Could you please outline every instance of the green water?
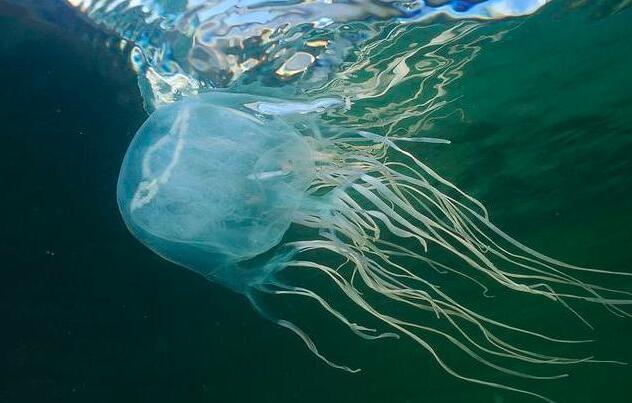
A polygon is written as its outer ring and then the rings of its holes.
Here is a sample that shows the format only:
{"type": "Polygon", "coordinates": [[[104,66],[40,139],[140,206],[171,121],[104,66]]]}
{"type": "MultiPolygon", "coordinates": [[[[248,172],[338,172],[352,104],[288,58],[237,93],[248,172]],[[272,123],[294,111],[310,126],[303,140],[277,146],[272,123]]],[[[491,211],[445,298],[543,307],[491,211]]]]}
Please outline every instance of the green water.
{"type": "MultiPolygon", "coordinates": [[[[4,323],[0,335],[0,402],[399,402],[519,402],[535,400],[510,393],[466,383],[446,375],[428,355],[407,341],[365,342],[350,334],[314,307],[300,305],[296,309],[318,338],[320,347],[338,361],[364,369],[357,375],[334,370],[315,358],[294,335],[260,318],[243,298],[153,255],[128,234],[118,215],[114,194],[119,165],[130,139],[145,117],[134,74],[127,68],[125,56],[105,46],[107,37],[68,14],[60,23],[47,24],[5,6],[0,7],[0,73],[3,132],[0,206],[5,213],[0,226],[0,313],[4,323]]],[[[335,117],[346,123],[396,131],[416,126],[425,135],[451,139],[452,145],[423,146],[418,152],[438,172],[484,202],[498,226],[531,247],[576,265],[632,271],[632,206],[632,56],[628,41],[632,34],[631,11],[595,18],[594,9],[569,10],[556,5],[531,18],[476,27],[451,48],[438,49],[432,55],[412,54],[408,66],[427,60],[468,61],[442,70],[458,77],[445,83],[447,105],[428,115],[385,113],[388,102],[410,99],[421,85],[413,79],[401,82],[384,96],[356,102],[354,115],[335,117]],[[366,108],[383,110],[379,121],[371,120],[366,108]]],[[[563,308],[526,297],[510,297],[495,304],[493,314],[563,337],[597,339],[593,344],[559,347],[553,352],[632,362],[632,320],[615,317],[597,306],[575,305],[596,329],[591,331],[563,308]]],[[[525,381],[504,376],[454,355],[460,369],[483,378],[512,383],[562,402],[629,402],[632,398],[632,367],[589,363],[562,369],[572,376],[556,381],[525,381]]],[[[404,56],[412,43],[423,43],[445,27],[406,28],[395,48],[384,49],[383,60],[404,56]]],[[[632,280],[597,280],[632,291],[632,280]]],[[[423,95],[432,98],[441,79],[434,75],[423,95]]],[[[370,76],[359,74],[340,82],[344,93],[346,82],[365,82],[370,76]]]]}

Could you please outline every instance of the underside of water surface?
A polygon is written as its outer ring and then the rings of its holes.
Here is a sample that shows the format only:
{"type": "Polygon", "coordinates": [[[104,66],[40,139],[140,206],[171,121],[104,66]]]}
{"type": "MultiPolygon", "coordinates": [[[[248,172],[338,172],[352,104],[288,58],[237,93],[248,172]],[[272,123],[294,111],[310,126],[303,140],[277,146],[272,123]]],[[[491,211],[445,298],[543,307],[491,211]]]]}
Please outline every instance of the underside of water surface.
{"type": "MultiPolygon", "coordinates": [[[[485,21],[527,16],[540,10],[551,0],[497,0],[373,1],[271,1],[145,0],[65,0],[88,18],[124,40],[123,46],[132,45],[131,62],[139,74],[140,85],[149,111],[155,106],[216,87],[234,87],[244,83],[257,82],[267,87],[289,86],[294,91],[306,91],[331,82],[347,61],[357,53],[361,44],[377,46],[388,35],[434,24],[440,25],[445,33],[433,39],[422,33],[417,40],[422,45],[435,47],[460,42],[449,29],[456,29],[453,21],[485,21]]],[[[571,10],[590,6],[593,12],[619,12],[629,5],[627,1],[610,0],[591,2],[559,0],[554,6],[571,10]]],[[[469,23],[470,29],[479,24],[469,23]]]]}

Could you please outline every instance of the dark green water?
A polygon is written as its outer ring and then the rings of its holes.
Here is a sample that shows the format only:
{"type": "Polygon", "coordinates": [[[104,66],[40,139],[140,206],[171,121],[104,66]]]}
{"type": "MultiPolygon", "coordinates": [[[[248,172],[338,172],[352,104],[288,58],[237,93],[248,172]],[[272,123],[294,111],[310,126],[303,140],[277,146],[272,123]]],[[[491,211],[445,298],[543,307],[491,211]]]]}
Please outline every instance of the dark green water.
{"type": "MultiPolygon", "coordinates": [[[[511,402],[534,401],[518,395],[465,383],[444,374],[427,354],[405,341],[365,342],[348,333],[314,308],[301,313],[322,339],[322,348],[339,361],[364,368],[355,376],[332,369],[313,357],[294,335],[258,317],[245,299],[158,258],[129,235],[119,217],[115,200],[115,184],[121,160],[133,133],[146,118],[133,74],[126,66],[126,56],[105,47],[107,37],[69,14],[59,16],[56,24],[45,24],[12,8],[0,7],[0,67],[2,136],[0,182],[1,186],[0,263],[0,403],[96,402],[511,402]]],[[[432,167],[486,204],[498,225],[531,247],[574,264],[632,271],[632,73],[632,53],[628,44],[632,33],[631,11],[596,19],[588,10],[569,13],[553,8],[520,23],[500,23],[509,30],[499,42],[489,42],[463,70],[463,77],[449,88],[453,100],[428,132],[453,141],[452,145],[431,148],[424,157],[432,167]]],[[[577,305],[596,329],[588,329],[566,311],[552,304],[535,304],[528,297],[500,301],[495,313],[565,337],[597,339],[594,344],[562,348],[562,352],[632,362],[632,320],[615,317],[598,307],[577,305]]],[[[632,367],[588,363],[564,369],[572,375],[564,380],[530,382],[518,381],[464,361],[459,367],[484,378],[510,382],[563,402],[628,402],[632,400],[632,367]]],[[[618,288],[632,290],[632,280],[613,282],[618,288]]],[[[499,25],[485,28],[487,34],[499,31],[499,25]]]]}

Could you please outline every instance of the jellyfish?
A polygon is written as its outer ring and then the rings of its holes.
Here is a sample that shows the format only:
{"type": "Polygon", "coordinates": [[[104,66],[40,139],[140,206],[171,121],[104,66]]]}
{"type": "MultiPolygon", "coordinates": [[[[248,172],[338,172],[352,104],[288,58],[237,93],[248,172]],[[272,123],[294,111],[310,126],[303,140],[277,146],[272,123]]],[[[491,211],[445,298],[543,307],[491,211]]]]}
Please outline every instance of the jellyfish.
{"type": "Polygon", "coordinates": [[[464,380],[546,398],[530,391],[464,375],[445,362],[424,335],[438,336],[478,362],[508,374],[535,379],[563,377],[565,375],[539,376],[514,370],[497,360],[515,360],[532,364],[570,364],[595,360],[591,358],[566,358],[531,351],[508,341],[504,336],[511,332],[555,343],[571,343],[535,331],[505,323],[471,307],[432,281],[438,276],[455,275],[483,295],[493,286],[560,304],[584,320],[570,303],[577,300],[600,304],[617,315],[630,316],[621,306],[631,303],[630,293],[580,280],[582,273],[631,276],[627,274],[573,266],[536,252],[506,234],[492,223],[484,206],[424,164],[414,149],[443,140],[430,138],[397,138],[337,127],[323,118],[328,110],[347,107],[345,100],[334,98],[305,99],[274,98],[248,93],[213,91],[157,108],[137,132],[124,158],[118,182],[117,199],[124,222],[134,236],[161,257],[193,271],[248,298],[258,313],[297,334],[315,355],[333,367],[352,372],[358,370],[335,362],[319,351],[313,337],[289,319],[269,310],[262,298],[300,297],[317,305],[362,339],[408,338],[430,354],[445,371],[464,380]],[[313,274],[344,296],[344,301],[327,299],[328,292],[309,285],[313,274]],[[444,326],[436,327],[418,320],[416,311],[430,312],[444,326]],[[349,313],[349,305],[372,320],[375,325],[362,324],[349,313]]]}

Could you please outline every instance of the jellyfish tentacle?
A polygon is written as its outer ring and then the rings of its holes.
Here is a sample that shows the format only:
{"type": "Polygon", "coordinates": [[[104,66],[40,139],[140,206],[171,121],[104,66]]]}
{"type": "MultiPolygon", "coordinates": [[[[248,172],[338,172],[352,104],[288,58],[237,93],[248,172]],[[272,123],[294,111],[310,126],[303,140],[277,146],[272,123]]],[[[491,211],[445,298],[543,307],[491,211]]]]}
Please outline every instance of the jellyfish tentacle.
{"type": "Polygon", "coordinates": [[[290,330],[299,336],[303,341],[311,352],[320,359],[330,366],[334,368],[340,369],[352,373],[356,373],[362,371],[359,368],[355,369],[350,368],[350,367],[334,363],[324,356],[319,352],[317,347],[310,337],[301,329],[293,323],[286,320],[276,320],[277,324],[290,330]]]}
{"type": "MultiPolygon", "coordinates": [[[[482,329],[487,337],[494,337],[492,333],[488,331],[485,327],[472,317],[463,313],[451,312],[443,308],[438,309],[435,305],[434,311],[441,311],[445,317],[449,319],[453,325],[461,331],[460,327],[449,318],[453,315],[468,319],[467,320],[478,325],[482,329]]],[[[393,289],[392,287],[389,289],[380,289],[379,292],[394,299],[410,304],[421,309],[426,309],[425,306],[408,301],[403,298],[392,297],[396,294],[397,288],[393,289]]],[[[557,357],[546,357],[546,360],[541,360],[544,362],[565,361],[569,363],[581,362],[589,360],[591,358],[568,359],[557,357]]],[[[523,331],[526,333],[543,337],[550,341],[563,342],[584,342],[582,341],[569,341],[549,338],[529,331],[523,331]]],[[[303,248],[324,248],[331,249],[331,247],[320,241],[318,245],[304,245],[303,248]]],[[[437,304],[444,305],[445,303],[439,300],[434,300],[428,296],[423,299],[431,304],[437,304]]],[[[522,351],[523,353],[532,354],[537,357],[537,354],[518,349],[517,347],[511,346],[514,350],[522,351]]],[[[446,305],[449,310],[458,309],[459,305],[446,305]]],[[[311,266],[313,262],[308,263],[302,262],[300,266],[311,266]]],[[[488,339],[495,347],[503,348],[493,341],[488,339]]],[[[514,328],[510,328],[513,330],[522,331],[522,329],[514,328]]],[[[406,290],[405,288],[400,286],[400,290],[406,290]]],[[[521,359],[525,357],[517,357],[521,359]]],[[[502,341],[507,346],[509,345],[502,341]]],[[[545,357],[545,356],[540,355],[540,357],[545,357]]],[[[512,354],[516,354],[513,351],[512,354]]]]}
{"type": "MultiPolygon", "coordinates": [[[[415,276],[418,280],[422,281],[422,279],[415,276]]],[[[349,234],[348,229],[343,232],[347,232],[347,234],[349,234]]],[[[412,275],[409,271],[408,273],[411,275],[412,275]]],[[[376,248],[373,249],[376,250],[376,248]]],[[[378,215],[380,214],[375,214],[378,215]]],[[[322,223],[321,225],[323,225],[322,223]]],[[[329,225],[331,225],[330,223],[329,225]]],[[[327,226],[326,224],[325,226],[327,226]]]]}
{"type": "MultiPolygon", "coordinates": [[[[442,301],[434,299],[427,295],[424,295],[424,300],[435,307],[431,309],[436,312],[441,311],[447,318],[453,315],[462,317],[473,323],[478,323],[480,328],[484,331],[485,335],[489,337],[491,333],[475,319],[471,315],[467,315],[463,312],[459,313],[454,312],[459,306],[458,304],[453,306],[448,304],[447,308],[453,311],[451,312],[443,308],[437,308],[437,304],[445,305],[442,301]]],[[[310,248],[317,248],[334,249],[332,245],[322,241],[310,241],[310,244],[303,243],[303,245],[299,248],[303,250],[310,248]]],[[[394,287],[390,287],[389,289],[378,289],[379,292],[394,299],[398,299],[400,302],[411,303],[402,298],[393,297],[396,293],[398,288],[394,287]]],[[[565,342],[583,342],[581,341],[568,341],[549,338],[545,336],[542,336],[550,341],[565,342]]],[[[578,359],[565,359],[571,362],[580,361],[584,361],[587,359],[582,358],[578,359]]],[[[402,285],[400,283],[399,290],[407,291],[412,291],[412,289],[407,289],[402,285]]],[[[416,308],[426,309],[426,307],[418,304],[412,303],[416,308]]],[[[555,360],[565,360],[559,357],[551,357],[555,360]]],[[[525,331],[523,332],[540,336],[540,334],[534,334],[533,332],[525,331]]],[[[490,340],[491,343],[499,347],[493,340],[490,340]]],[[[302,265],[309,265],[314,263],[302,263],[302,265]]],[[[522,331],[521,329],[511,328],[513,330],[522,331]]],[[[419,294],[420,290],[413,290],[419,294]]],[[[374,278],[372,282],[376,282],[374,278]]]]}
{"type": "MultiPolygon", "coordinates": [[[[465,242],[473,238],[463,236],[468,233],[476,239],[472,229],[484,235],[492,245],[499,246],[492,239],[485,235],[479,227],[469,220],[469,226],[461,220],[465,214],[463,209],[471,214],[479,221],[497,233],[502,233],[501,237],[513,245],[530,254],[541,261],[525,256],[515,254],[501,248],[501,252],[495,251],[497,256],[512,263],[518,264],[508,256],[518,256],[522,259],[544,266],[554,272],[547,275],[558,274],[557,281],[564,279],[568,281],[560,283],[579,287],[590,293],[594,297],[571,296],[593,302],[604,303],[608,309],[623,315],[629,314],[611,305],[631,304],[631,300],[604,298],[596,292],[596,288],[550,266],[553,264],[601,274],[619,274],[628,276],[632,274],[593,269],[587,269],[563,263],[536,252],[514,240],[496,227],[490,221],[486,212],[482,215],[470,207],[448,196],[436,191],[432,194],[440,201],[444,203],[442,211],[451,222],[458,225],[455,232],[437,223],[430,223],[422,218],[421,221],[425,224],[429,224],[440,230],[445,231],[485,263],[486,268],[490,269],[497,275],[493,277],[513,289],[543,295],[551,299],[557,300],[560,296],[553,292],[538,290],[523,284],[518,284],[508,279],[508,273],[497,269],[479,253],[472,249],[476,247],[481,247],[483,253],[488,249],[483,242],[470,242],[469,246],[465,242]],[[461,209],[454,205],[455,201],[461,209]]],[[[434,177],[439,176],[422,163],[413,155],[402,149],[387,138],[361,131],[360,135],[368,138],[379,139],[389,146],[412,159],[417,165],[434,177]]],[[[401,174],[386,167],[389,175],[395,175],[403,183],[409,181],[421,188],[427,186],[427,180],[414,180],[414,178],[406,178],[401,174]]],[[[538,270],[531,266],[526,265],[522,267],[532,270],[538,270]]],[[[603,288],[601,290],[627,293],[623,291],[616,291],[603,288]]],[[[420,190],[410,186],[412,190],[421,194],[420,190]]],[[[374,177],[369,180],[375,185],[377,181],[374,177]]],[[[457,188],[443,179],[442,184],[448,183],[451,187],[457,188]]],[[[476,199],[469,197],[466,199],[471,202],[476,199]]],[[[387,194],[388,199],[392,198],[393,194],[387,194]]],[[[367,174],[363,179],[371,177],[367,174]]],[[[393,186],[401,186],[400,182],[393,186]]],[[[376,161],[379,167],[381,162],[376,161]]],[[[364,156],[359,157],[367,160],[364,156]]],[[[480,204],[475,202],[476,207],[480,204]]],[[[436,207],[442,208],[435,203],[436,207]]]]}
{"type": "MultiPolygon", "coordinates": [[[[544,376],[516,371],[487,359],[493,357],[518,360],[531,364],[566,365],[584,363],[621,363],[617,361],[595,359],[591,356],[575,358],[553,356],[527,350],[503,340],[490,327],[521,333],[555,343],[584,343],[592,340],[564,340],[501,322],[475,312],[452,298],[438,287],[403,265],[397,260],[414,259],[441,273],[452,272],[481,286],[484,296],[489,296],[489,288],[474,275],[425,256],[431,246],[439,246],[479,273],[510,289],[547,298],[560,304],[581,320],[590,325],[566,300],[571,299],[600,303],[614,313],[628,314],[615,305],[631,304],[632,300],[601,295],[606,294],[632,295],[628,292],[584,282],[563,270],[568,265],[561,265],[543,255],[535,254],[506,234],[495,239],[498,229],[490,222],[488,213],[482,204],[439,176],[410,153],[395,144],[397,140],[363,132],[357,138],[340,136],[322,140],[327,147],[336,147],[337,152],[321,153],[317,174],[307,197],[327,195],[322,210],[303,212],[294,218],[296,224],[318,229],[319,238],[292,242],[287,245],[300,253],[315,250],[334,253],[346,260],[335,269],[309,260],[295,259],[285,263],[284,267],[312,268],[325,273],[352,302],[400,333],[408,336],[431,353],[444,370],[462,379],[546,398],[539,395],[486,381],[474,380],[455,371],[444,362],[418,332],[438,335],[480,363],[503,373],[533,379],[554,379],[567,376],[563,374],[544,376]],[[451,328],[452,332],[391,316],[376,309],[363,294],[361,287],[403,305],[432,313],[451,328]],[[397,161],[388,161],[389,148],[413,160],[413,165],[397,161]],[[419,252],[388,240],[389,236],[414,241],[419,252]],[[437,188],[436,183],[457,194],[457,198],[437,188]],[[465,323],[472,325],[481,333],[474,335],[465,323]],[[351,267],[351,272],[344,276],[346,266],[351,267]],[[355,286],[355,279],[361,279],[361,286],[355,286]],[[366,141],[376,143],[376,147],[369,146],[366,141]],[[562,287],[573,287],[572,293],[562,287]]],[[[352,323],[314,292],[301,287],[294,294],[316,299],[323,307],[344,323],[352,323]]],[[[593,273],[607,274],[611,272],[588,269],[593,273]]]]}
{"type": "MultiPolygon", "coordinates": [[[[431,345],[416,334],[405,327],[406,322],[404,322],[379,312],[364,299],[360,295],[355,288],[348,283],[341,275],[328,266],[308,261],[292,261],[285,264],[288,267],[305,267],[321,271],[334,281],[338,288],[358,306],[379,320],[394,328],[401,333],[406,335],[429,352],[440,366],[448,373],[455,377],[466,381],[524,394],[539,398],[548,402],[555,403],[552,400],[536,393],[502,384],[470,377],[461,374],[445,363],[431,345]]],[[[341,252],[339,249],[340,245],[333,243],[325,244],[321,243],[320,247],[323,247],[337,253],[341,252]]],[[[536,377],[531,375],[525,374],[520,375],[514,373],[515,376],[536,377]]],[[[565,374],[554,376],[553,379],[565,376],[565,374]]],[[[505,370],[510,373],[518,371],[505,370]]],[[[355,263],[360,263],[355,258],[355,263]]],[[[499,366],[498,370],[504,371],[499,366]]]]}
{"type": "MultiPolygon", "coordinates": [[[[495,241],[481,230],[470,218],[466,216],[465,211],[456,210],[468,224],[467,229],[476,231],[482,236],[492,245],[498,249],[489,248],[490,251],[500,258],[529,270],[537,270],[533,267],[519,262],[515,259],[518,259],[542,266],[552,271],[559,276],[558,279],[566,279],[574,284],[579,285],[586,286],[590,289],[599,290],[628,295],[632,295],[632,292],[608,288],[592,284],[585,283],[568,274],[561,271],[553,266],[555,263],[559,265],[558,261],[547,257],[549,260],[540,260],[527,256],[514,253],[502,247],[495,241]]],[[[591,272],[602,274],[609,274],[628,276],[631,274],[629,273],[590,269],[584,269],[591,272]]],[[[476,213],[465,206],[460,205],[470,213],[476,216],[476,213]]],[[[486,225],[493,225],[490,221],[482,221],[486,225]]],[[[580,269],[584,268],[575,266],[564,264],[564,267],[571,266],[580,269]]],[[[477,219],[483,219],[479,215],[477,219]]],[[[539,273],[545,273],[540,270],[539,273]]]]}
{"type": "MultiPolygon", "coordinates": [[[[424,307],[403,297],[407,297],[415,299],[415,295],[419,290],[410,288],[393,278],[393,274],[382,265],[379,265],[369,260],[373,268],[372,272],[377,272],[384,273],[393,284],[393,290],[386,295],[400,302],[411,305],[417,308],[424,308],[424,307]],[[399,296],[399,289],[408,293],[402,297],[399,296]]],[[[463,312],[458,313],[454,311],[460,306],[446,295],[440,292],[437,287],[420,278],[416,278],[421,282],[426,284],[432,288],[438,295],[449,301],[446,305],[441,299],[433,299],[424,294],[422,299],[427,300],[432,302],[433,306],[440,305],[445,305],[446,309],[440,309],[447,320],[474,345],[484,350],[485,349],[472,340],[452,319],[452,316],[458,316],[463,317],[463,312]]],[[[484,333],[486,338],[491,344],[500,349],[509,352],[507,349],[499,345],[487,336],[496,337],[483,326],[479,326],[484,333]]],[[[410,274],[411,278],[416,277],[405,268],[388,259],[383,259],[388,267],[396,267],[410,274]]],[[[575,361],[576,359],[566,359],[558,357],[548,357],[554,360],[566,360],[575,361]]],[[[522,350],[505,342],[505,346],[509,346],[518,351],[527,352],[522,350]]],[[[516,355],[514,358],[523,359],[526,356],[516,355]]],[[[586,359],[578,359],[582,362],[586,359]]],[[[473,323],[478,324],[474,319],[473,323]]],[[[515,355],[515,352],[510,353],[515,355]]],[[[467,319],[471,320],[471,317],[467,319]]]]}
{"type": "Polygon", "coordinates": [[[342,314],[331,306],[331,305],[316,293],[303,287],[287,287],[287,290],[272,291],[277,295],[282,295],[286,294],[291,295],[305,296],[314,299],[328,312],[344,324],[355,334],[364,339],[373,340],[384,338],[400,338],[396,333],[389,332],[374,334],[368,334],[364,332],[372,333],[376,333],[377,329],[366,327],[350,321],[342,314]]]}
{"type": "MultiPolygon", "coordinates": [[[[294,323],[284,319],[279,319],[274,317],[261,306],[255,297],[251,289],[246,295],[257,312],[263,317],[267,319],[271,322],[288,329],[294,333],[303,341],[306,346],[314,355],[333,368],[342,370],[351,373],[357,373],[362,370],[358,368],[351,368],[347,366],[335,363],[320,353],[316,345],[313,341],[310,336],[294,323]]],[[[257,290],[267,293],[275,293],[263,284],[256,285],[257,290]]]]}
{"type": "MultiPolygon", "coordinates": [[[[469,316],[500,327],[509,328],[501,322],[498,322],[484,316],[468,309],[456,302],[446,294],[440,291],[438,288],[422,278],[414,274],[407,269],[401,268],[407,274],[407,278],[414,280],[430,287],[442,298],[459,309],[464,315],[469,316]]],[[[509,329],[540,337],[548,341],[566,343],[582,343],[591,342],[594,340],[565,340],[554,338],[515,327],[509,329]]],[[[405,248],[399,245],[388,243],[388,245],[404,251],[405,252],[397,252],[404,256],[425,262],[429,259],[405,248]]],[[[464,273],[459,272],[455,269],[437,262],[434,264],[440,264],[448,270],[452,271],[459,275],[466,276],[464,273]]],[[[480,285],[485,289],[487,288],[476,280],[468,276],[469,279],[480,285]]],[[[391,262],[388,263],[395,266],[402,267],[391,262]]],[[[381,241],[384,243],[387,241],[381,241]]]]}

